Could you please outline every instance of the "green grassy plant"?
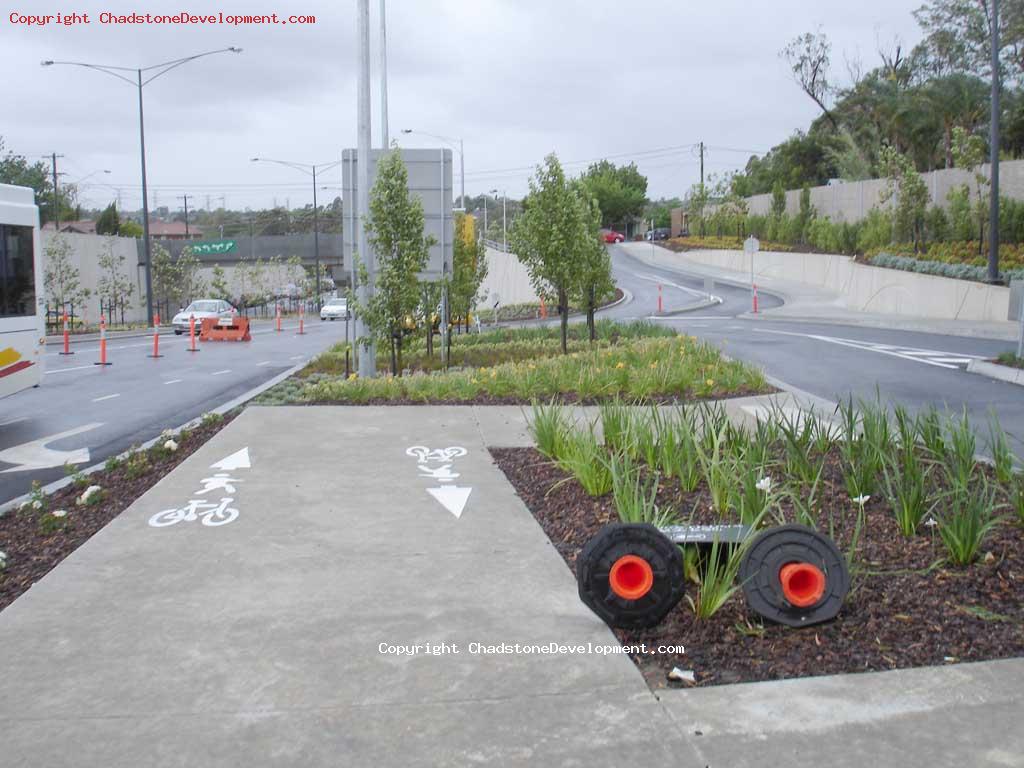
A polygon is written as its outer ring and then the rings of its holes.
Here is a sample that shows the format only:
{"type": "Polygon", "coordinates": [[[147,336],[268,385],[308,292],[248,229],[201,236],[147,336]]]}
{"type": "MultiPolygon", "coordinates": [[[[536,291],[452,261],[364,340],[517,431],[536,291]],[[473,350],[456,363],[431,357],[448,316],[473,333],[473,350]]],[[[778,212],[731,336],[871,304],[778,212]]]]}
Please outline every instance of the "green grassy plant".
{"type": "Polygon", "coordinates": [[[944,468],[950,485],[961,491],[967,491],[977,468],[976,453],[976,439],[967,414],[964,408],[959,418],[950,417],[946,429],[947,439],[946,443],[947,447],[944,459],[944,468]]]}
{"type": "Polygon", "coordinates": [[[527,421],[528,430],[539,452],[551,459],[557,460],[562,457],[564,444],[567,435],[572,428],[565,408],[553,402],[545,404],[536,401],[531,404],[531,414],[527,421]]]}
{"type": "Polygon", "coordinates": [[[629,450],[629,443],[632,430],[633,412],[634,408],[620,400],[616,399],[608,402],[601,403],[599,407],[599,417],[601,425],[604,445],[610,452],[623,452],[629,450]]]}
{"type": "Polygon", "coordinates": [[[929,499],[927,485],[930,468],[926,468],[912,456],[909,461],[905,455],[902,460],[891,460],[883,467],[887,496],[898,525],[903,535],[909,537],[914,535],[927,512],[929,499]]]}
{"type": "Polygon", "coordinates": [[[726,445],[725,438],[727,425],[723,425],[716,433],[705,432],[703,439],[696,444],[698,458],[703,476],[711,496],[713,507],[718,514],[724,516],[730,508],[730,502],[735,497],[733,467],[724,451],[726,445]]]}
{"type": "Polygon", "coordinates": [[[612,490],[612,478],[606,451],[595,436],[592,425],[585,429],[570,430],[559,447],[559,464],[574,475],[586,492],[592,496],[601,496],[612,490]]]}
{"type": "Polygon", "coordinates": [[[656,502],[658,487],[658,478],[657,473],[645,479],[642,469],[628,454],[612,454],[609,463],[612,480],[612,488],[615,505],[621,521],[627,523],[651,523],[657,526],[669,525],[675,520],[676,516],[671,509],[660,509],[656,502]]]}
{"type": "Polygon", "coordinates": [[[974,561],[986,537],[1001,522],[995,513],[999,506],[995,502],[995,490],[987,481],[983,481],[979,487],[967,489],[957,488],[945,495],[949,505],[946,511],[937,515],[939,535],[946,549],[948,559],[955,565],[965,566],[974,561]]]}
{"type": "Polygon", "coordinates": [[[696,489],[701,479],[701,470],[698,456],[696,426],[693,408],[678,408],[671,414],[663,418],[658,443],[659,452],[658,459],[658,466],[664,475],[678,480],[683,491],[690,492],[696,489]]]}
{"type": "Polygon", "coordinates": [[[741,559],[745,551],[745,546],[730,547],[721,545],[717,538],[713,542],[704,561],[704,566],[700,573],[700,580],[696,599],[686,595],[697,620],[709,620],[742,588],[736,581],[741,559]]]}
{"type": "Polygon", "coordinates": [[[994,472],[998,481],[1004,485],[1010,485],[1014,478],[1014,455],[1009,445],[1005,431],[1001,427],[994,411],[989,418],[989,434],[987,446],[992,459],[994,472]]]}

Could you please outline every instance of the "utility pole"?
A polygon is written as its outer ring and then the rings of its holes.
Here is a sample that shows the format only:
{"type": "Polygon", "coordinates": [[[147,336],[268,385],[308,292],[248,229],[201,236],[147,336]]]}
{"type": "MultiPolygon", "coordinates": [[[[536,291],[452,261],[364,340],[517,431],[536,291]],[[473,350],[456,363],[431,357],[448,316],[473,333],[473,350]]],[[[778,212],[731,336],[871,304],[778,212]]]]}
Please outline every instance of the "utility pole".
{"type": "MultiPolygon", "coordinates": [[[[369,168],[371,160],[370,47],[369,0],[357,0],[359,43],[358,47],[357,156],[357,210],[356,233],[357,253],[366,268],[367,280],[361,282],[358,288],[358,297],[361,305],[366,307],[373,293],[375,274],[375,257],[369,250],[364,218],[369,215],[369,168]]],[[[375,346],[368,338],[368,331],[362,318],[357,317],[356,338],[363,338],[358,355],[358,373],[361,378],[371,378],[376,374],[375,346]]]]}
{"type": "Polygon", "coordinates": [[[387,71],[387,46],[386,23],[386,0],[380,0],[379,8],[380,12],[380,75],[381,79],[380,86],[381,114],[382,149],[387,150],[389,145],[388,102],[387,71]]]}
{"type": "Polygon", "coordinates": [[[999,27],[999,0],[992,0],[991,29],[991,66],[992,70],[991,81],[990,146],[990,225],[988,268],[988,283],[997,283],[999,279],[999,159],[1000,137],[999,121],[1000,116],[999,27]]]}
{"type": "Polygon", "coordinates": [[[704,160],[704,143],[702,140],[699,145],[700,157],[700,192],[702,207],[700,213],[700,235],[703,239],[705,233],[704,226],[704,214],[703,207],[705,203],[704,160]]]}
{"type": "Polygon", "coordinates": [[[184,194],[178,199],[182,199],[184,203],[184,208],[185,238],[189,240],[189,227],[188,204],[188,195],[184,194]]]}
{"type": "Polygon", "coordinates": [[[53,194],[54,216],[55,232],[59,232],[60,216],[59,204],[58,183],[57,158],[63,156],[53,152],[51,156],[52,164],[52,174],[53,194]]]}

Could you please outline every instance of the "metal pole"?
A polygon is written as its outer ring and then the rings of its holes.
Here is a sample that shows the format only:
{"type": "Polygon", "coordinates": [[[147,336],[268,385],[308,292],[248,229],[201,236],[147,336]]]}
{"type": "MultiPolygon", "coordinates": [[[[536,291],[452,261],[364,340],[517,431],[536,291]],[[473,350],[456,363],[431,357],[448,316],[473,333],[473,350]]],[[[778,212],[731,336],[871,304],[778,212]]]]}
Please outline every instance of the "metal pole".
{"type": "Polygon", "coordinates": [[[184,205],[185,229],[185,236],[187,240],[189,237],[189,229],[188,206],[187,202],[188,198],[187,194],[183,196],[184,205]]]}
{"type": "Polygon", "coordinates": [[[441,352],[442,366],[446,369],[448,365],[448,336],[449,332],[448,323],[448,296],[447,279],[448,275],[445,242],[446,238],[445,205],[446,196],[445,183],[445,155],[443,147],[440,151],[440,170],[441,208],[440,213],[441,225],[440,250],[442,262],[442,301],[440,326],[441,332],[441,352]]]}
{"type": "Polygon", "coordinates": [[[503,214],[502,219],[503,241],[503,252],[508,253],[507,238],[507,190],[503,190],[503,214]]]}
{"type": "Polygon", "coordinates": [[[380,85],[381,115],[382,149],[387,150],[389,145],[388,102],[387,73],[387,49],[386,18],[386,0],[380,0],[380,71],[381,81],[380,85]]]}
{"type": "Polygon", "coordinates": [[[460,153],[460,167],[461,185],[460,198],[461,202],[460,206],[464,212],[466,209],[465,177],[464,154],[464,144],[461,138],[459,142],[460,147],[459,151],[460,153]]]}
{"type": "MultiPolygon", "coordinates": [[[[357,253],[367,268],[367,281],[360,284],[359,289],[360,304],[366,307],[373,292],[375,264],[373,254],[369,251],[364,219],[369,215],[369,173],[371,145],[370,64],[370,37],[369,0],[357,0],[359,41],[358,51],[357,156],[357,174],[358,217],[356,222],[358,237],[357,253]]],[[[374,343],[366,340],[369,334],[361,317],[357,322],[357,336],[365,340],[360,346],[358,364],[359,375],[364,378],[373,377],[376,372],[374,343]]]]}
{"type": "Polygon", "coordinates": [[[151,247],[149,229],[149,223],[145,147],[142,70],[138,69],[137,74],[139,105],[140,151],[142,186],[143,232],[145,262],[145,276],[147,303],[147,318],[151,320],[154,315],[152,288],[151,247]]]}
{"type": "Polygon", "coordinates": [[[999,280],[998,250],[999,246],[999,156],[1000,134],[999,125],[1000,111],[999,100],[1000,96],[999,79],[999,0],[992,0],[991,35],[991,65],[992,69],[991,92],[990,136],[990,224],[988,270],[988,281],[996,284],[999,280]]]}
{"type": "Polygon", "coordinates": [[[316,292],[316,306],[319,311],[321,296],[321,271],[318,238],[318,213],[316,171],[316,166],[312,165],[313,189],[313,202],[314,210],[313,214],[314,232],[314,252],[316,276],[315,280],[316,292]]]}
{"type": "Polygon", "coordinates": [[[59,206],[58,184],[57,163],[57,156],[55,152],[52,155],[53,196],[54,206],[54,214],[55,232],[59,232],[60,215],[59,206]]]}
{"type": "Polygon", "coordinates": [[[488,210],[488,195],[486,192],[483,197],[483,239],[486,240],[487,238],[487,230],[488,226],[487,222],[488,210]]]}

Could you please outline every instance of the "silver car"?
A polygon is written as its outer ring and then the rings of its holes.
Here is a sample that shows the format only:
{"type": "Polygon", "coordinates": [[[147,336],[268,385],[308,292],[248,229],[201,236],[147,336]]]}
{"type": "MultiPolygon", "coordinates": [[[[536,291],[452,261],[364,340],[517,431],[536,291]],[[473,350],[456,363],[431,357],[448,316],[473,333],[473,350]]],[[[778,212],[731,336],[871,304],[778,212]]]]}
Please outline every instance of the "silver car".
{"type": "Polygon", "coordinates": [[[175,315],[172,322],[175,334],[179,335],[189,332],[190,322],[190,317],[194,315],[197,333],[204,318],[230,318],[235,312],[234,308],[227,301],[210,299],[195,301],[175,315]]]}
{"type": "Polygon", "coordinates": [[[349,319],[347,298],[331,298],[321,307],[320,314],[321,320],[349,319]]]}

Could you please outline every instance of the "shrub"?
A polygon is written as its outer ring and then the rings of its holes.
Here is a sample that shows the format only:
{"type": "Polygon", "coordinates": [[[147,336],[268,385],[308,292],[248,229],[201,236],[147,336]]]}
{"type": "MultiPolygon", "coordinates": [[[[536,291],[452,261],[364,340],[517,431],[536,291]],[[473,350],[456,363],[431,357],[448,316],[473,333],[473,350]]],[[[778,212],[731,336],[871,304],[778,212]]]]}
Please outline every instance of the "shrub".
{"type": "Polygon", "coordinates": [[[570,430],[570,425],[568,417],[564,408],[553,402],[545,405],[534,401],[532,405],[532,413],[527,425],[531,436],[539,452],[551,459],[557,460],[562,456],[565,439],[570,430]]]}
{"type": "Polygon", "coordinates": [[[584,430],[571,430],[565,438],[560,450],[559,463],[574,475],[589,496],[601,496],[612,490],[612,479],[606,452],[594,434],[593,425],[584,430]]]}
{"type": "Polygon", "coordinates": [[[651,523],[659,527],[671,524],[676,516],[671,509],[661,510],[656,502],[658,487],[658,477],[656,473],[645,480],[642,467],[626,454],[613,454],[609,463],[612,479],[612,488],[615,505],[621,521],[625,523],[651,523]]]}
{"type": "Polygon", "coordinates": [[[995,489],[988,483],[984,481],[978,489],[958,489],[948,494],[950,501],[950,509],[938,516],[938,529],[949,559],[954,564],[964,566],[974,561],[986,537],[999,522],[994,511],[999,508],[995,503],[995,489]]]}

